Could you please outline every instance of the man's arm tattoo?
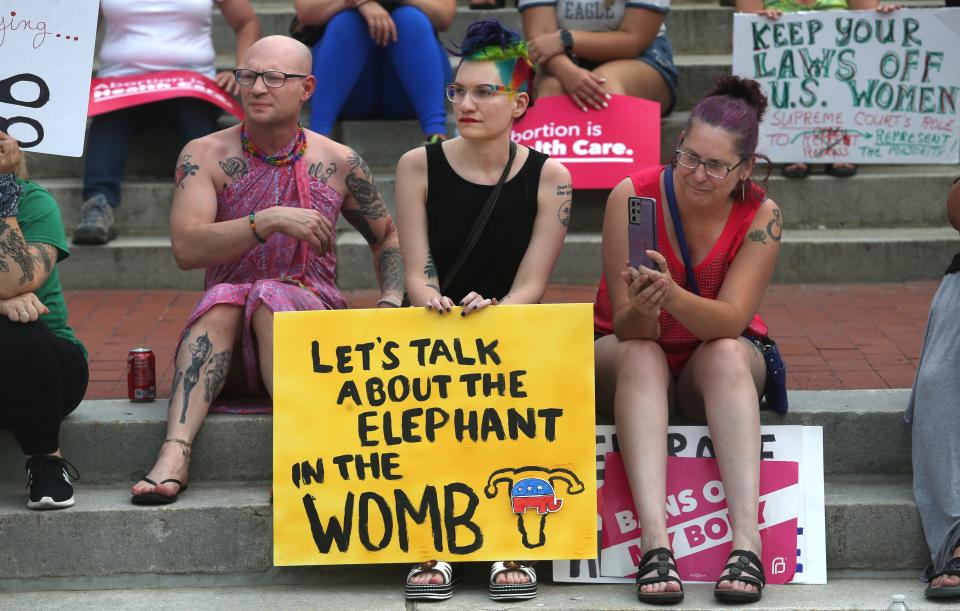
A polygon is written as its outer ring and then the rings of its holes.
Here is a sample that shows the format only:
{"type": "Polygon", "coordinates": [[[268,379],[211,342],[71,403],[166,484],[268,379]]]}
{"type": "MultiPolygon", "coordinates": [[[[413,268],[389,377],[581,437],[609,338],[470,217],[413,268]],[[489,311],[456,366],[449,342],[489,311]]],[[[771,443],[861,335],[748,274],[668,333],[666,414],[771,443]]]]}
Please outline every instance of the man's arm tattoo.
{"type": "Polygon", "coordinates": [[[337,163],[331,162],[325,167],[323,162],[318,161],[318,162],[310,164],[308,171],[309,175],[320,180],[321,183],[326,184],[331,177],[337,172],[337,163]]]}
{"type": "Polygon", "coordinates": [[[35,268],[38,272],[42,268],[44,274],[49,276],[56,262],[57,254],[56,248],[50,244],[42,243],[28,243],[27,246],[31,256],[35,264],[35,268]]]}
{"type": "Polygon", "coordinates": [[[346,187],[356,200],[361,214],[368,219],[376,219],[386,217],[389,213],[383,199],[378,190],[370,170],[365,161],[354,152],[348,159],[350,170],[345,180],[346,187]]]}
{"type": "Polygon", "coordinates": [[[402,256],[399,247],[391,246],[383,249],[379,256],[379,265],[381,276],[381,289],[384,293],[388,292],[403,293],[404,287],[404,272],[402,256]]]}
{"type": "Polygon", "coordinates": [[[220,393],[225,383],[228,372],[232,354],[232,350],[227,349],[214,355],[210,360],[205,373],[204,386],[204,397],[206,402],[212,402],[215,397],[220,393]]]}
{"type": "Polygon", "coordinates": [[[341,212],[351,225],[359,231],[369,245],[376,246],[379,242],[365,215],[360,210],[347,208],[342,208],[341,212]]]}
{"type": "Polygon", "coordinates": [[[567,200],[561,204],[558,210],[558,216],[560,223],[564,228],[568,228],[572,217],[572,200],[567,200]]]}
{"type": "Polygon", "coordinates": [[[178,159],[175,171],[175,187],[179,189],[184,188],[183,183],[188,177],[196,175],[196,174],[200,167],[192,162],[192,155],[188,154],[184,154],[178,159]]]}
{"type": "Polygon", "coordinates": [[[782,232],[782,226],[781,222],[782,218],[781,212],[777,207],[773,211],[773,219],[768,223],[766,232],[773,240],[778,242],[781,240],[782,232]]]}
{"type": "Polygon", "coordinates": [[[34,260],[30,253],[21,233],[8,224],[5,218],[0,217],[0,272],[11,272],[10,261],[14,262],[20,267],[21,273],[18,283],[22,286],[32,281],[35,276],[34,260]]]}
{"type": "Polygon", "coordinates": [[[219,164],[224,173],[235,182],[246,176],[249,172],[249,167],[248,163],[244,158],[238,157],[231,157],[219,161],[219,164]]]}

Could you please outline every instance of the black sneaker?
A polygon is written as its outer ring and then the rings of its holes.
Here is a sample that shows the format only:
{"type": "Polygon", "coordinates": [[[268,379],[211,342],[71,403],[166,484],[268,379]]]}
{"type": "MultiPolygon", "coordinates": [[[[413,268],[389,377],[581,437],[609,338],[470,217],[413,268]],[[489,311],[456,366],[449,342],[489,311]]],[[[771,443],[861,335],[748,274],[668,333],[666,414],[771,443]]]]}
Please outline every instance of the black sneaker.
{"type": "Polygon", "coordinates": [[[91,245],[104,245],[116,237],[117,233],[114,227],[114,218],[113,209],[102,194],[97,194],[83,203],[80,209],[80,215],[81,219],[74,231],[73,238],[74,244],[91,245]]]}
{"type": "Polygon", "coordinates": [[[27,485],[30,491],[29,499],[27,505],[29,509],[56,509],[69,507],[75,504],[72,486],[69,479],[79,479],[79,474],[74,466],[63,458],[47,455],[30,457],[27,461],[25,467],[28,479],[27,485]]]}

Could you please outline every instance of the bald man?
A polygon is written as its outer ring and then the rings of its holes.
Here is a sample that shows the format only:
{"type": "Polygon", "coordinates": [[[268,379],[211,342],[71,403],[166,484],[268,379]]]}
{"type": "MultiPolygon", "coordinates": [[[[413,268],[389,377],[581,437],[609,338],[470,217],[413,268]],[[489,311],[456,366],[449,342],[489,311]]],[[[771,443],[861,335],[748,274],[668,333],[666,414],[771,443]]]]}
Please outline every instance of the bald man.
{"type": "Polygon", "coordinates": [[[174,256],[182,269],[205,268],[205,292],[189,319],[177,349],[166,436],[153,469],[130,490],[134,504],[167,504],[186,488],[191,445],[204,420],[211,402],[226,388],[244,387],[247,393],[273,395],[273,312],[344,308],[346,304],[335,284],[335,225],[340,212],[362,234],[370,246],[380,287],[380,307],[399,307],[403,291],[403,270],[396,230],[368,166],[355,151],[299,126],[300,109],[316,90],[309,48],[289,37],[271,36],[254,43],[235,71],[247,119],[242,124],[190,142],[184,147],[176,166],[174,199],[171,214],[171,239],[174,256]]]}

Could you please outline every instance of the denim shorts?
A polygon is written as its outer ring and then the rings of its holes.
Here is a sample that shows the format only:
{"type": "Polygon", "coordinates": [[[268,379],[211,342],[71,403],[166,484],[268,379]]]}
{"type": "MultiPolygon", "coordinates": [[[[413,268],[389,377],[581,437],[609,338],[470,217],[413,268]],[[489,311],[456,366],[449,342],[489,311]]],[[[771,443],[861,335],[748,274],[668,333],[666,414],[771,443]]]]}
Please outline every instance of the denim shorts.
{"type": "MultiPolygon", "coordinates": [[[[677,101],[678,71],[673,59],[672,45],[666,35],[659,35],[648,48],[639,55],[636,59],[653,67],[663,78],[670,92],[670,102],[662,112],[662,116],[668,116],[673,110],[677,101]]],[[[576,63],[585,69],[592,70],[597,67],[598,63],[578,58],[576,63]]]]}

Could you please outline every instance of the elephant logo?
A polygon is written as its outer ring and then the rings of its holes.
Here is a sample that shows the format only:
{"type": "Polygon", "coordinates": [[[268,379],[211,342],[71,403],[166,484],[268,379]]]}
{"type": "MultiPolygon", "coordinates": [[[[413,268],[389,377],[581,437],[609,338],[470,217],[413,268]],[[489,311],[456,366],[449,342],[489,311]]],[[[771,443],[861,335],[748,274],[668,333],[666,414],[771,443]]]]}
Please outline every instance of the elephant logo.
{"type": "Polygon", "coordinates": [[[527,466],[514,469],[510,468],[499,469],[491,474],[484,490],[485,496],[489,499],[496,497],[502,484],[506,484],[510,491],[512,511],[517,515],[517,527],[520,534],[522,544],[531,550],[543,546],[546,542],[545,528],[547,515],[560,510],[563,505],[563,499],[557,496],[556,485],[560,483],[565,485],[567,494],[573,495],[582,493],[585,489],[583,482],[572,471],[562,468],[552,469],[536,466],[527,466]],[[528,528],[527,520],[535,520],[539,515],[539,524],[536,529],[528,528]],[[535,530],[535,534],[531,540],[530,532],[535,530]],[[531,508],[535,512],[527,512],[531,508]]]}

